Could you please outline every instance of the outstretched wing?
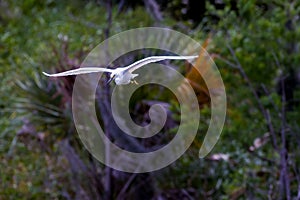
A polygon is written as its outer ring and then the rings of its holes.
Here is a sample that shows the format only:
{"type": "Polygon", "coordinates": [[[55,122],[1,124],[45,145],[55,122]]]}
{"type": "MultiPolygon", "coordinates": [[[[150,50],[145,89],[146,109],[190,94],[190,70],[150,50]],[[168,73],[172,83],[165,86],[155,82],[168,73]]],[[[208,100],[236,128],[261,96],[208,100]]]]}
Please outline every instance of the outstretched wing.
{"type": "Polygon", "coordinates": [[[127,70],[131,73],[135,70],[141,67],[150,63],[158,62],[164,60],[185,60],[194,59],[198,57],[199,56],[151,56],[138,61],[126,67],[125,70],[127,70]]]}
{"type": "Polygon", "coordinates": [[[44,75],[52,77],[57,77],[73,75],[83,74],[99,72],[107,72],[112,73],[113,71],[114,70],[105,68],[91,67],[83,67],[81,68],[80,68],[59,73],[53,74],[49,74],[45,72],[43,72],[44,75]]]}

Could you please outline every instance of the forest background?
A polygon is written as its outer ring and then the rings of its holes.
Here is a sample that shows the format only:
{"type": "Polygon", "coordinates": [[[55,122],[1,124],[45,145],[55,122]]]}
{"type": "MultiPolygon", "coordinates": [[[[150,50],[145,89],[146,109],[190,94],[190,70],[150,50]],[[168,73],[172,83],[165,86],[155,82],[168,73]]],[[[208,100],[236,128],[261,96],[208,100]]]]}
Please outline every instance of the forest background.
{"type": "MultiPolygon", "coordinates": [[[[1,1],[0,2],[0,172],[0,199],[268,199],[300,199],[300,115],[299,111],[300,89],[300,56],[299,52],[300,30],[300,2],[295,0],[284,1],[278,0],[207,0],[203,1],[193,0],[146,0],[142,1],[118,0],[68,0],[60,1],[48,0],[44,1],[32,0],[21,1],[15,0],[1,1]],[[199,133],[191,146],[183,156],[171,165],[158,171],[142,174],[123,173],[109,168],[98,162],[83,146],[76,132],[73,121],[71,109],[72,89],[75,78],[50,79],[42,75],[42,71],[57,72],[78,67],[88,53],[97,45],[110,36],[129,29],[149,26],[166,27],[183,33],[202,43],[219,68],[226,88],[227,102],[227,117],[221,137],[212,152],[204,159],[198,159],[198,151],[201,146],[203,137],[200,133],[206,130],[210,117],[210,98],[206,96],[205,83],[198,81],[204,88],[197,91],[201,108],[201,117],[199,133]]],[[[144,148],[167,141],[175,135],[179,117],[177,101],[170,101],[168,90],[157,96],[157,91],[163,90],[159,85],[140,88],[130,103],[131,114],[138,124],[148,123],[147,111],[153,101],[160,101],[167,104],[170,112],[170,118],[161,135],[149,141],[140,141],[139,145],[144,148]]],[[[189,66],[180,62],[175,62],[182,74],[188,76],[189,66]]],[[[99,102],[99,120],[103,122],[106,115],[99,102]]],[[[137,57],[129,57],[127,62],[146,56],[141,54],[137,57]]],[[[114,130],[107,125],[106,130],[114,130]]]]}

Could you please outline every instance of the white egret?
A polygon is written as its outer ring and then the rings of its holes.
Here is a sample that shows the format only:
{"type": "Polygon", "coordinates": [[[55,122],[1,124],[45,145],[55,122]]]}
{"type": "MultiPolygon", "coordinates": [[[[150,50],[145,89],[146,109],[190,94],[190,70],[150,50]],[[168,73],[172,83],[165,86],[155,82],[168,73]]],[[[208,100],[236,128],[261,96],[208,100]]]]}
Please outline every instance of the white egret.
{"type": "Polygon", "coordinates": [[[141,67],[146,65],[150,63],[158,62],[164,60],[188,60],[197,58],[199,56],[151,56],[135,62],[129,66],[116,68],[117,69],[112,69],[96,67],[84,67],[59,73],[54,74],[50,74],[43,72],[44,75],[52,77],[57,77],[73,75],[85,74],[89,73],[102,72],[106,72],[111,73],[110,76],[108,83],[114,80],[117,85],[123,85],[128,84],[132,82],[136,83],[134,79],[139,74],[133,74],[133,72],[141,67]]]}

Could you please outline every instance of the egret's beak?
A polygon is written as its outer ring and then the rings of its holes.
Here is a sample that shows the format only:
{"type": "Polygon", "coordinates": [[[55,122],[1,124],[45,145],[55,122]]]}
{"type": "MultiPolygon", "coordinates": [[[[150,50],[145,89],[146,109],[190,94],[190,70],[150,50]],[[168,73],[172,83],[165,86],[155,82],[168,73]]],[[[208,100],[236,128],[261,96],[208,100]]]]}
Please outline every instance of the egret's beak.
{"type": "Polygon", "coordinates": [[[107,85],[112,81],[114,80],[115,76],[114,76],[110,77],[111,78],[107,81],[106,85],[107,85]]]}

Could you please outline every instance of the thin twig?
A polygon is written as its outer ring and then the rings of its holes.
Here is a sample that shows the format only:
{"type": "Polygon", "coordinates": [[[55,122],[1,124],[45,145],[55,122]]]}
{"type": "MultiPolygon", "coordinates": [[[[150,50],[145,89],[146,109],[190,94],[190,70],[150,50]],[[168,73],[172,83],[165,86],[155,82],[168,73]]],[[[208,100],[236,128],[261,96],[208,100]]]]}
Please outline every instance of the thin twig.
{"type": "Polygon", "coordinates": [[[136,177],[138,175],[136,174],[132,174],[131,176],[125,184],[119,193],[116,199],[119,200],[123,199],[124,197],[125,192],[126,192],[130,185],[136,177]]]}
{"type": "Polygon", "coordinates": [[[266,111],[266,116],[265,116],[267,123],[267,125],[269,129],[272,140],[272,144],[274,149],[279,153],[279,149],[277,141],[275,132],[274,128],[272,124],[270,113],[268,109],[266,111]]]}
{"type": "Polygon", "coordinates": [[[261,86],[265,93],[268,97],[272,105],[275,109],[275,110],[278,114],[279,117],[281,117],[281,112],[280,114],[279,108],[275,103],[273,98],[272,98],[270,93],[264,84],[261,84],[261,86]]]}
{"type": "Polygon", "coordinates": [[[266,113],[263,105],[260,99],[251,82],[244,70],[239,61],[234,51],[231,47],[231,46],[227,44],[227,46],[236,63],[236,66],[240,72],[242,76],[248,85],[258,104],[259,108],[264,116],[265,117],[266,117],[266,113]]]}
{"type": "Polygon", "coordinates": [[[214,54],[214,56],[222,61],[228,65],[233,68],[238,69],[238,66],[235,64],[229,61],[221,56],[217,54],[214,54]]]}

